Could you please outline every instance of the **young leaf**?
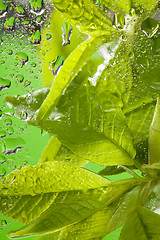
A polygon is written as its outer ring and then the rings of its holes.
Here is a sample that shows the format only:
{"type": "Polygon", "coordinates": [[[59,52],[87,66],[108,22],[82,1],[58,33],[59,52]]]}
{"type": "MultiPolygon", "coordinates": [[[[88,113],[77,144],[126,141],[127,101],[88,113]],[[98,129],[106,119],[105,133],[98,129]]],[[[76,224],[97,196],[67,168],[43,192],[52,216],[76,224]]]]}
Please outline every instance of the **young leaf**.
{"type": "Polygon", "coordinates": [[[74,223],[82,221],[101,209],[106,206],[110,204],[126,191],[131,188],[139,182],[135,179],[131,179],[129,180],[123,181],[112,184],[105,187],[89,189],[87,190],[75,190],[57,193],[56,197],[48,207],[48,209],[43,212],[39,218],[38,218],[31,224],[25,228],[17,232],[10,234],[10,237],[27,236],[48,233],[60,230],[64,227],[74,223]]]}
{"type": "Polygon", "coordinates": [[[76,49],[67,59],[64,64],[56,78],[48,95],[44,102],[39,110],[37,117],[37,121],[39,122],[48,118],[51,113],[51,112],[56,105],[63,92],[78,73],[80,69],[84,66],[91,56],[95,50],[96,49],[102,44],[106,41],[107,36],[103,35],[102,36],[95,38],[88,39],[88,40],[83,43],[78,47],[76,49]]]}
{"type": "Polygon", "coordinates": [[[136,239],[141,240],[148,240],[152,239],[154,240],[158,240],[160,239],[159,234],[160,236],[160,231],[159,227],[160,221],[160,216],[157,214],[143,207],[139,206],[138,206],[136,210],[131,213],[128,217],[121,232],[121,234],[119,240],[129,240],[127,239],[134,240],[136,239]]]}
{"type": "Polygon", "coordinates": [[[92,0],[88,0],[84,1],[80,0],[79,1],[73,0],[72,2],[67,0],[63,1],[55,1],[53,0],[54,6],[62,13],[63,17],[67,19],[72,25],[78,27],[83,32],[88,33],[92,36],[98,35],[102,35],[104,31],[105,32],[111,32],[113,33],[117,31],[113,28],[111,19],[107,16],[103,10],[98,7],[94,5],[94,1],[92,0]]]}

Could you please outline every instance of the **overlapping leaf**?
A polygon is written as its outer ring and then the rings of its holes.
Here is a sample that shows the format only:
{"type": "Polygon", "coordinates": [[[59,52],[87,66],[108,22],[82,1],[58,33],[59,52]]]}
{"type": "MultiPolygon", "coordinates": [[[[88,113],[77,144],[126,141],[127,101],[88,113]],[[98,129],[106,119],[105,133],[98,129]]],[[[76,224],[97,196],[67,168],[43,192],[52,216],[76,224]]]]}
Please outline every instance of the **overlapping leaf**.
{"type": "Polygon", "coordinates": [[[44,102],[39,110],[37,117],[37,121],[39,122],[49,117],[52,111],[56,105],[64,90],[68,87],[69,83],[73,80],[78,73],[90,58],[95,50],[106,41],[111,41],[111,35],[107,36],[108,35],[101,35],[100,37],[94,38],[89,39],[83,43],[79,46],[77,48],[67,59],[64,64],[56,78],[48,95],[44,102]]]}
{"type": "Polygon", "coordinates": [[[114,201],[126,191],[140,182],[136,179],[132,179],[112,184],[105,179],[97,175],[86,170],[75,167],[72,164],[61,162],[50,163],[44,163],[33,167],[29,166],[23,168],[15,171],[9,175],[2,181],[0,183],[0,194],[1,198],[0,207],[1,211],[6,215],[14,219],[24,223],[28,223],[33,222],[28,227],[16,233],[11,234],[12,237],[33,235],[47,233],[57,231],[66,226],[83,220],[114,201]]]}
{"type": "MultiPolygon", "coordinates": [[[[121,101],[116,96],[112,95],[106,91],[96,94],[96,87],[90,86],[86,83],[85,85],[79,86],[72,84],[61,98],[56,108],[49,119],[41,123],[40,127],[51,133],[52,135],[56,135],[60,141],[62,143],[74,153],[81,157],[101,164],[112,165],[124,164],[132,166],[135,153],[132,140],[132,137],[129,130],[123,113],[119,107],[121,105],[121,101]]],[[[37,94],[41,95],[40,91],[39,93],[35,93],[32,98],[32,95],[19,97],[8,97],[7,99],[16,109],[17,114],[20,116],[20,111],[26,111],[28,115],[28,119],[31,124],[37,125],[36,121],[33,118],[32,105],[27,104],[28,102],[33,104],[34,99],[37,94]],[[26,104],[22,101],[26,98],[26,104]]]]}
{"type": "Polygon", "coordinates": [[[57,138],[58,137],[52,136],[50,140],[43,152],[42,155],[41,160],[40,158],[40,163],[51,161],[51,162],[56,161],[66,161],[70,163],[72,163],[77,166],[83,166],[87,161],[86,159],[78,156],[79,155],[73,154],[73,152],[62,144],[61,143],[57,138]]]}

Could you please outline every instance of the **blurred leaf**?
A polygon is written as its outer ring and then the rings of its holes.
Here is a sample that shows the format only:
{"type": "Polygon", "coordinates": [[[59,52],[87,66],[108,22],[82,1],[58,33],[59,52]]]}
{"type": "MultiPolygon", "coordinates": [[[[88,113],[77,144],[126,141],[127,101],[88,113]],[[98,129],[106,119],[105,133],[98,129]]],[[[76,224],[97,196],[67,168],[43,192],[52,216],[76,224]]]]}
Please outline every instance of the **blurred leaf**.
{"type": "Polygon", "coordinates": [[[148,0],[131,0],[131,6],[136,9],[139,10],[143,9],[144,10],[150,11],[151,10],[155,7],[158,2],[157,0],[150,0],[152,1],[148,0]]]}
{"type": "Polygon", "coordinates": [[[125,14],[127,14],[131,8],[131,5],[130,0],[117,0],[113,1],[107,0],[100,0],[102,6],[102,4],[104,4],[106,8],[107,8],[114,11],[121,12],[125,14]]]}
{"type": "Polygon", "coordinates": [[[55,8],[60,11],[64,17],[65,18],[74,26],[78,27],[81,31],[90,34],[91,36],[95,36],[102,35],[104,32],[113,33],[117,31],[113,28],[111,19],[108,17],[102,9],[94,5],[95,2],[92,0],[88,0],[84,1],[80,0],[78,1],[74,0],[71,2],[66,1],[68,0],[62,1],[53,1],[55,8]]]}
{"type": "Polygon", "coordinates": [[[136,210],[132,212],[126,221],[126,222],[121,232],[121,234],[119,240],[129,240],[127,239],[134,240],[136,239],[141,240],[148,240],[150,239],[155,240],[159,240],[160,238],[160,227],[159,229],[160,221],[160,216],[157,214],[143,207],[139,206],[138,206],[136,210]]]}

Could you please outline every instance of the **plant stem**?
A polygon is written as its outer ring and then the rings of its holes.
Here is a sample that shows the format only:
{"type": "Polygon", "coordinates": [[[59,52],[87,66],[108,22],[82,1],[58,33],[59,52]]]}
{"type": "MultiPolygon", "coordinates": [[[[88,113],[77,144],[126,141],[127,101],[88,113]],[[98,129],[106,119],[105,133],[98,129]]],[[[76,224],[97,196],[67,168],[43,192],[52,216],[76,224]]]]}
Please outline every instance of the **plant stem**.
{"type": "Polygon", "coordinates": [[[157,100],[157,102],[153,118],[149,131],[148,148],[148,160],[150,164],[155,163],[160,161],[160,95],[157,100]]]}

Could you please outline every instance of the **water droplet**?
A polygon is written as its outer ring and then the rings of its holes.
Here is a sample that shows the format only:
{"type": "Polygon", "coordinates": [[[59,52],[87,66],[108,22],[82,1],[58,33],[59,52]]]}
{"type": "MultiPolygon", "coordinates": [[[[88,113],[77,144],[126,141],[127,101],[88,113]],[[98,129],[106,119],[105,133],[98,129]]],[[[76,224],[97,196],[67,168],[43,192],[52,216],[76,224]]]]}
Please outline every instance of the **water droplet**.
{"type": "Polygon", "coordinates": [[[24,82],[24,87],[28,87],[31,83],[31,81],[27,80],[24,82]]]}
{"type": "Polygon", "coordinates": [[[38,16],[36,19],[37,23],[40,24],[42,20],[41,16],[38,16]]]}
{"type": "Polygon", "coordinates": [[[29,163],[25,160],[23,160],[22,159],[21,164],[26,165],[29,163]]]}
{"type": "Polygon", "coordinates": [[[34,63],[31,63],[31,65],[34,69],[36,67],[36,63],[32,62],[34,63]]]}
{"type": "Polygon", "coordinates": [[[5,156],[1,155],[0,156],[0,164],[2,164],[6,162],[7,160],[5,156]]]}
{"type": "Polygon", "coordinates": [[[7,79],[0,78],[0,91],[6,88],[9,88],[11,85],[11,81],[7,79]]]}
{"type": "Polygon", "coordinates": [[[3,64],[5,64],[5,62],[6,61],[2,60],[0,62],[1,66],[3,64]]]}
{"type": "Polygon", "coordinates": [[[0,138],[4,138],[6,136],[6,132],[3,130],[1,131],[0,132],[0,138]]]}
{"type": "Polygon", "coordinates": [[[27,25],[30,23],[28,20],[26,20],[22,22],[22,24],[27,25]]]}
{"type": "Polygon", "coordinates": [[[53,37],[52,36],[51,34],[46,34],[46,39],[49,40],[53,37]]]}
{"type": "Polygon", "coordinates": [[[10,118],[6,118],[8,119],[5,119],[4,123],[6,126],[11,125],[12,125],[12,120],[10,118]]]}
{"type": "Polygon", "coordinates": [[[143,31],[146,35],[149,39],[150,38],[154,36],[154,35],[158,30],[159,26],[159,22],[155,20],[152,18],[148,18],[144,21],[143,22],[141,27],[143,31]]]}
{"type": "Polygon", "coordinates": [[[24,76],[22,74],[18,74],[16,78],[17,78],[18,82],[22,83],[24,79],[24,76]]]}
{"type": "Polygon", "coordinates": [[[39,12],[40,12],[43,6],[43,4],[42,0],[30,0],[31,8],[34,10],[32,11],[39,12]]]}
{"type": "Polygon", "coordinates": [[[129,12],[129,14],[131,17],[135,15],[135,13],[136,13],[134,8],[132,8],[129,12]]]}
{"type": "Polygon", "coordinates": [[[8,49],[7,51],[8,55],[12,55],[13,53],[12,49],[8,49]]]}
{"type": "Polygon", "coordinates": [[[6,29],[6,30],[11,31],[13,31],[14,27],[15,18],[14,17],[10,17],[9,19],[5,21],[4,26],[6,29]]]}
{"type": "Polygon", "coordinates": [[[30,40],[32,44],[40,44],[41,40],[41,35],[39,30],[36,31],[36,32],[31,35],[30,40]]]}
{"type": "Polygon", "coordinates": [[[14,154],[20,149],[24,147],[25,143],[23,139],[19,137],[15,138],[8,138],[4,139],[2,146],[2,153],[5,155],[9,155],[14,154]]]}
{"type": "Polygon", "coordinates": [[[64,57],[62,56],[57,56],[57,59],[56,59],[51,62],[50,63],[49,68],[53,75],[56,75],[61,66],[63,65],[64,61],[64,57]]]}
{"type": "Polygon", "coordinates": [[[15,7],[16,12],[21,16],[23,16],[25,14],[25,10],[21,7],[15,7]]]}
{"type": "Polygon", "coordinates": [[[3,41],[1,37],[0,38],[0,47],[3,43],[3,41]]]}
{"type": "Polygon", "coordinates": [[[7,10],[8,5],[7,7],[7,5],[2,2],[4,1],[0,1],[0,13],[1,17],[7,10]]]}
{"type": "Polygon", "coordinates": [[[22,111],[20,115],[20,117],[22,120],[26,120],[28,116],[28,113],[26,111],[22,111]]]}
{"type": "Polygon", "coordinates": [[[1,222],[2,227],[3,226],[7,225],[7,221],[2,219],[1,222]]]}
{"type": "Polygon", "coordinates": [[[113,25],[118,29],[123,29],[125,24],[125,18],[123,14],[119,13],[115,13],[114,16],[113,21],[113,25]]]}
{"type": "Polygon", "coordinates": [[[63,41],[62,45],[65,46],[69,45],[70,44],[70,40],[71,34],[73,28],[72,28],[71,24],[67,23],[64,23],[62,26],[62,32],[63,30],[62,37],[63,41]]]}
{"type": "Polygon", "coordinates": [[[0,177],[4,177],[6,173],[6,170],[4,168],[0,168],[0,177]]]}
{"type": "Polygon", "coordinates": [[[12,135],[14,133],[14,129],[12,127],[8,127],[7,130],[8,135],[12,135]]]}
{"type": "Polygon", "coordinates": [[[28,57],[27,54],[26,54],[23,52],[18,52],[15,59],[19,61],[20,61],[21,64],[20,67],[23,67],[26,63],[28,61],[28,57]]]}

